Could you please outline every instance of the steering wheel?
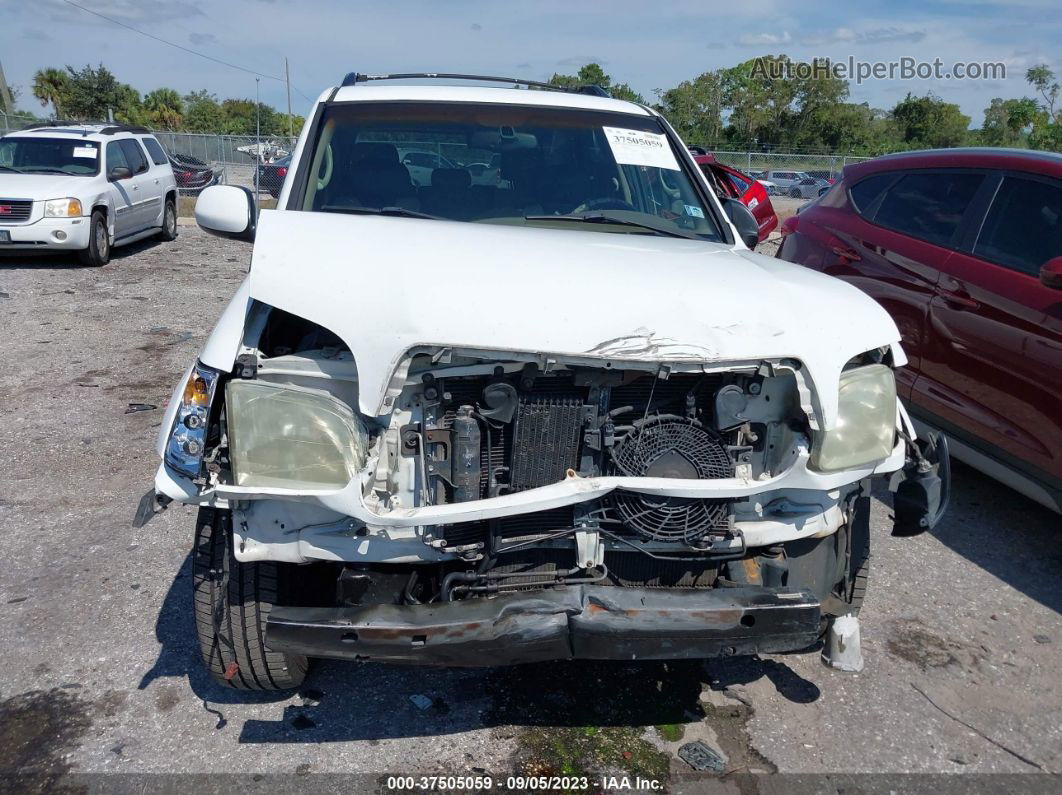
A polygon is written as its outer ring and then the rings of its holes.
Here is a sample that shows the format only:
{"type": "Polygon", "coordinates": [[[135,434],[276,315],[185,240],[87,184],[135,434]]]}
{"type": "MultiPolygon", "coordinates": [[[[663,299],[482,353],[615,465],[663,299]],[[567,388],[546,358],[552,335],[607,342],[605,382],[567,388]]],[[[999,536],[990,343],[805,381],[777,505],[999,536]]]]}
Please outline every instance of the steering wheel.
{"type": "Polygon", "coordinates": [[[624,200],[612,197],[599,197],[588,201],[576,208],[573,212],[577,213],[589,210],[623,210],[634,211],[635,207],[631,203],[624,200]]]}

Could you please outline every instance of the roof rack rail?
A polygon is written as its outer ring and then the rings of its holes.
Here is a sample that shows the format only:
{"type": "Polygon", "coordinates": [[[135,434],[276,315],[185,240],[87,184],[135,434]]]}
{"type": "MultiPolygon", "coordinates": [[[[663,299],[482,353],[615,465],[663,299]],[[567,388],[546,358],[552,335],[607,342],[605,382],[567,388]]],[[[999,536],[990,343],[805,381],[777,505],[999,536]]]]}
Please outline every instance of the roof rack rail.
{"type": "Polygon", "coordinates": [[[123,132],[139,134],[149,134],[150,132],[147,128],[137,125],[116,124],[106,126],[99,130],[99,134],[106,135],[112,135],[116,133],[123,132]]]}
{"type": "Polygon", "coordinates": [[[346,87],[353,86],[358,83],[383,80],[420,79],[463,80],[503,83],[513,85],[520,85],[532,88],[607,97],[611,95],[601,86],[587,84],[571,87],[567,87],[539,81],[508,77],[454,73],[399,73],[372,75],[350,72],[343,79],[341,86],[346,87]]]}
{"type": "Polygon", "coordinates": [[[37,122],[21,127],[20,131],[39,129],[82,128],[82,135],[94,134],[111,135],[121,132],[125,132],[137,134],[149,134],[150,132],[147,128],[137,125],[117,124],[98,122],[51,120],[42,122],[37,122]],[[83,128],[101,128],[97,130],[83,128]]]}
{"type": "Polygon", "coordinates": [[[87,123],[81,122],[65,120],[46,120],[30,123],[18,129],[21,131],[35,129],[53,128],[83,125],[87,123]]]}

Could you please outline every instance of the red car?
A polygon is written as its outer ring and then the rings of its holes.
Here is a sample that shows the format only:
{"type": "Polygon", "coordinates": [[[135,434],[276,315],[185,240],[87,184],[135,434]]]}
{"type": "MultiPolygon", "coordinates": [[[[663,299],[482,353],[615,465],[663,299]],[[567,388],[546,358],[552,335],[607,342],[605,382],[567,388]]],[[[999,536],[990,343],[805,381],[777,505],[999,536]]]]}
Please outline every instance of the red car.
{"type": "Polygon", "coordinates": [[[755,217],[759,228],[759,241],[763,242],[777,226],[778,220],[764,186],[755,179],[737,170],[718,162],[714,156],[699,148],[691,147],[690,151],[694,160],[699,166],[713,189],[720,198],[736,198],[746,205],[755,217]]]}
{"type": "Polygon", "coordinates": [[[219,175],[217,171],[204,161],[192,156],[180,154],[170,154],[169,159],[174,175],[177,187],[182,194],[196,194],[206,187],[219,183],[219,175]]]}
{"type": "Polygon", "coordinates": [[[898,385],[914,419],[948,434],[952,455],[1048,507],[1062,513],[1062,154],[1000,149],[952,149],[895,154],[847,167],[839,184],[784,223],[779,257],[847,280],[879,301],[894,316],[910,363],[897,372],[898,385]]]}

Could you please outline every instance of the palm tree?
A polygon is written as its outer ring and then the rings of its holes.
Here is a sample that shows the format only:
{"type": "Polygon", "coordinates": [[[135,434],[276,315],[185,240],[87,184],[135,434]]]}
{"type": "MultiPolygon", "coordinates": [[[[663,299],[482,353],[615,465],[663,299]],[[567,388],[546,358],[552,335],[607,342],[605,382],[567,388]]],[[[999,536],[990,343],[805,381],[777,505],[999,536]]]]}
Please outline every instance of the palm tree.
{"type": "Polygon", "coordinates": [[[33,95],[45,106],[51,102],[57,119],[62,117],[63,108],[69,95],[70,84],[69,77],[65,71],[53,68],[46,68],[36,72],[33,79],[32,90],[33,95]]]}
{"type": "Polygon", "coordinates": [[[173,130],[177,129],[182,125],[184,107],[180,96],[175,90],[167,88],[158,88],[145,95],[143,102],[144,108],[149,112],[154,123],[166,129],[173,130]]]}

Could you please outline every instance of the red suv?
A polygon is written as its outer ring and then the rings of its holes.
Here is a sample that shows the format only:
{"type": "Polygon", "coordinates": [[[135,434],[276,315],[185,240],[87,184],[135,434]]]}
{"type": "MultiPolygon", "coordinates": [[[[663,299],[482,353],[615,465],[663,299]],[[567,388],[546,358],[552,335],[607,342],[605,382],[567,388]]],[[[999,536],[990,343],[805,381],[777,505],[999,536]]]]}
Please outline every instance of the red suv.
{"type": "Polygon", "coordinates": [[[718,162],[714,156],[697,147],[690,147],[691,154],[716,194],[720,198],[736,198],[749,208],[756,220],[758,228],[758,240],[762,243],[777,226],[778,220],[765,187],[754,178],[735,169],[718,162]]]}
{"type": "Polygon", "coordinates": [[[951,149],[897,154],[846,167],[841,181],[783,225],[779,257],[842,278],[871,295],[890,312],[899,328],[910,365],[897,372],[898,387],[915,419],[948,434],[952,455],[1050,508],[1062,512],[1062,154],[996,149],[951,149]]]}

